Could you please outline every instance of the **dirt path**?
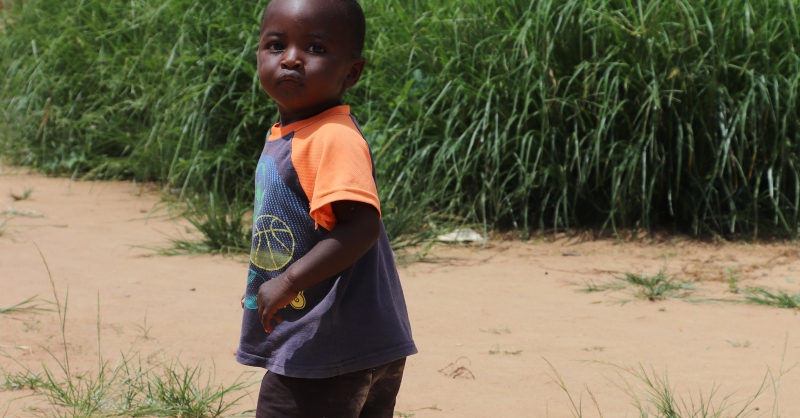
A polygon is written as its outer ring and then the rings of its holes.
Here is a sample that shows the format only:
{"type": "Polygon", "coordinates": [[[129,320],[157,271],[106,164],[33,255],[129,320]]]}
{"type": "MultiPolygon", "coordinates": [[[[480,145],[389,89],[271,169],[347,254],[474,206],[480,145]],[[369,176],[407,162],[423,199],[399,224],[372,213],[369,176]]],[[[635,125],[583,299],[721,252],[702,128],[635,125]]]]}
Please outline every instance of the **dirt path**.
{"type": "MultiPolygon", "coordinates": [[[[743,297],[729,292],[731,277],[740,289],[758,285],[800,294],[800,251],[789,245],[700,244],[677,239],[649,245],[609,241],[493,242],[485,250],[436,244],[424,260],[400,268],[419,354],[410,358],[397,407],[400,416],[431,417],[571,417],[568,398],[553,379],[546,359],[558,370],[576,402],[582,397],[585,417],[597,416],[586,389],[591,390],[606,417],[637,416],[624,387],[646,400],[643,383],[604,362],[625,368],[641,366],[667,378],[677,395],[696,400],[717,388],[717,402],[732,393],[730,403],[754,396],[766,375],[769,388],[747,408],[759,416],[773,417],[774,389],[780,371],[800,361],[800,318],[794,310],[713,301],[743,297]],[[626,271],[654,274],[664,267],[681,280],[705,279],[694,285],[688,300],[636,301],[629,288],[613,292],[581,293],[582,283],[604,284],[626,271]]],[[[34,296],[53,301],[49,278],[35,243],[46,258],[61,299],[69,291],[66,340],[73,368],[82,372],[96,367],[98,298],[103,358],[114,359],[131,348],[149,358],[180,358],[186,364],[216,365],[217,382],[231,382],[247,369],[234,362],[241,315],[239,302],[246,275],[246,260],[213,256],[156,257],[147,246],[166,246],[168,238],[187,233],[185,223],[168,218],[164,209],[150,213],[159,198],[125,182],[75,182],[5,170],[0,176],[0,212],[13,212],[0,239],[0,309],[34,296]],[[22,194],[26,188],[33,188],[29,199],[15,202],[8,193],[22,194]]],[[[60,351],[58,316],[53,312],[0,315],[0,343],[11,358],[0,358],[0,367],[8,372],[19,369],[14,360],[37,370],[41,361],[53,364],[43,348],[60,351]]],[[[800,417],[800,370],[793,370],[780,379],[778,406],[781,417],[800,417]]],[[[0,416],[28,416],[45,404],[25,391],[0,392],[0,416]]],[[[252,409],[252,398],[244,399],[241,409],[252,409]]]]}

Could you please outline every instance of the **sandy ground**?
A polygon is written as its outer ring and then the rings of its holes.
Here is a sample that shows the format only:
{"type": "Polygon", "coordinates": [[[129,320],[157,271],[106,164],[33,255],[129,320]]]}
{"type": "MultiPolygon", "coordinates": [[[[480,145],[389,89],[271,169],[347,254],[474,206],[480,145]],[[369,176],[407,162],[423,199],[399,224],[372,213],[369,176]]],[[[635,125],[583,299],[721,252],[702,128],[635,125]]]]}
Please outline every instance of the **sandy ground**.
{"type": "MultiPolygon", "coordinates": [[[[592,392],[605,417],[637,416],[630,393],[647,398],[642,382],[623,371],[641,366],[661,377],[668,376],[670,387],[688,402],[717,390],[717,405],[729,394],[731,404],[753,397],[766,377],[765,393],[747,408],[756,416],[800,417],[800,368],[778,376],[800,360],[800,316],[792,310],[715,301],[738,298],[723,280],[735,274],[741,288],[759,285],[800,293],[800,251],[790,245],[697,243],[678,237],[649,243],[564,239],[534,242],[493,241],[485,248],[436,244],[421,261],[399,267],[419,354],[410,358],[396,409],[402,417],[572,417],[567,395],[554,380],[548,360],[562,377],[576,403],[582,398],[585,417],[598,416],[587,391],[592,392]],[[690,300],[638,301],[627,291],[579,293],[583,282],[605,283],[627,271],[653,274],[664,267],[679,280],[700,280],[690,300]]],[[[126,182],[71,182],[4,168],[0,176],[0,211],[18,213],[10,217],[0,241],[0,309],[32,297],[54,300],[47,271],[35,245],[42,249],[61,299],[69,292],[66,338],[72,368],[79,372],[96,369],[98,349],[97,324],[99,303],[102,356],[108,360],[118,359],[121,351],[133,350],[148,359],[179,357],[186,364],[215,365],[217,382],[230,383],[248,369],[234,362],[241,315],[239,301],[247,274],[246,259],[215,256],[159,256],[146,247],[168,246],[168,239],[186,233],[186,225],[157,207],[158,195],[126,182]],[[28,200],[14,202],[9,192],[20,194],[27,188],[34,188],[28,200]]],[[[61,352],[58,316],[53,312],[0,315],[0,344],[9,357],[0,357],[1,370],[16,371],[21,364],[38,371],[43,363],[55,365],[44,349],[61,352]]],[[[47,405],[27,391],[0,392],[0,415],[11,417],[32,415],[31,404],[41,410],[47,405]]],[[[252,395],[242,400],[240,410],[253,409],[252,395]]]]}

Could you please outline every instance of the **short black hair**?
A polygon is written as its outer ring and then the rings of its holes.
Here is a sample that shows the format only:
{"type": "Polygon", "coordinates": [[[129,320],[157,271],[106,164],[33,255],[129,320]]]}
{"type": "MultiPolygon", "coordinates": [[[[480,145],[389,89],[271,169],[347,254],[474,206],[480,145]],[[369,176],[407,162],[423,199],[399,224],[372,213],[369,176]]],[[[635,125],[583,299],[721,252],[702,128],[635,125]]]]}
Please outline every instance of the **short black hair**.
{"type": "MultiPolygon", "coordinates": [[[[352,37],[351,42],[356,56],[361,56],[365,44],[366,24],[365,15],[362,8],[357,0],[327,0],[336,4],[338,11],[342,14],[342,18],[351,32],[352,37]]],[[[268,9],[273,0],[264,8],[261,21],[260,31],[263,29],[268,9]]]]}

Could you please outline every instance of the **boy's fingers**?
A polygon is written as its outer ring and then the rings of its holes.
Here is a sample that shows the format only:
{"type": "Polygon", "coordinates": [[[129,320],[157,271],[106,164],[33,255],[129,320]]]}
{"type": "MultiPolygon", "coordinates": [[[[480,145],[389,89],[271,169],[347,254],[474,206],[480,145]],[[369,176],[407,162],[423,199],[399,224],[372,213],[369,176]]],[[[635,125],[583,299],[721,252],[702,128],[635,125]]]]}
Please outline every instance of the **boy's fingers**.
{"type": "Polygon", "coordinates": [[[261,323],[264,328],[265,332],[270,333],[274,331],[274,327],[272,324],[273,320],[276,323],[282,323],[282,317],[276,314],[277,310],[267,311],[265,310],[264,314],[261,317],[261,323]]]}
{"type": "Polygon", "coordinates": [[[273,328],[270,321],[272,315],[267,312],[265,312],[265,314],[261,316],[261,321],[262,325],[264,328],[265,332],[270,333],[273,331],[273,328]]]}

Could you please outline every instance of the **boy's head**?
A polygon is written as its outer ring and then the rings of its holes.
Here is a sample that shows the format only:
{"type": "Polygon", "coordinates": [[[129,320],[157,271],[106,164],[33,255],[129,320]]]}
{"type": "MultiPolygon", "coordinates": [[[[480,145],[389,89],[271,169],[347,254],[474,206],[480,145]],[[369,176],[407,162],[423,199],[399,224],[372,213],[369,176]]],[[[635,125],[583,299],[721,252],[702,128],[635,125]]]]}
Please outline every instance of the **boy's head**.
{"type": "Polygon", "coordinates": [[[277,104],[284,124],[309,117],[341,103],[345,91],[356,84],[364,68],[365,60],[361,55],[364,43],[365,23],[364,14],[356,0],[272,0],[266,8],[262,20],[258,52],[258,75],[262,87],[277,104]]]}

